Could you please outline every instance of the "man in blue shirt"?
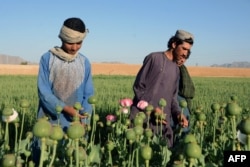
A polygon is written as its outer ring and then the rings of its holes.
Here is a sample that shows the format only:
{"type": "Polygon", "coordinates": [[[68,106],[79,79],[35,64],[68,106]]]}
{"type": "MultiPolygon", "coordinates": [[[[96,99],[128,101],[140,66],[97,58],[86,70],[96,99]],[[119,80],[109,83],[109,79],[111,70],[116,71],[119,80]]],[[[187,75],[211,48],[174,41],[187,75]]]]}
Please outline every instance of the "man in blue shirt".
{"type": "MultiPolygon", "coordinates": [[[[78,18],[70,18],[65,21],[60,31],[59,38],[61,39],[62,43],[61,47],[55,47],[51,49],[42,56],[40,61],[38,79],[38,89],[39,103],[38,118],[43,117],[44,115],[48,116],[51,123],[57,123],[57,117],[56,106],[61,106],[63,109],[59,116],[60,123],[64,131],[66,130],[72,120],[73,116],[77,115],[84,120],[86,120],[82,114],[84,112],[91,114],[92,109],[90,104],[88,104],[88,98],[94,94],[94,90],[93,85],[91,71],[91,65],[89,61],[85,56],[78,52],[82,45],[84,39],[87,33],[84,22],[78,18]],[[80,102],[83,107],[79,114],[73,107],[76,102],[80,102]]],[[[88,121],[84,123],[90,123],[88,121]]]]}
{"type": "MultiPolygon", "coordinates": [[[[65,133],[66,131],[72,121],[74,116],[78,116],[83,124],[90,124],[90,117],[83,116],[83,113],[93,114],[91,106],[88,102],[89,97],[93,96],[94,92],[91,70],[91,65],[87,57],[80,53],[78,53],[88,32],[83,21],[78,18],[67,18],[64,22],[59,34],[62,43],[60,47],[54,47],[47,52],[43,54],[40,60],[38,78],[37,84],[39,101],[38,114],[38,119],[46,116],[51,124],[57,124],[59,118],[59,122],[65,133]],[[82,108],[78,111],[73,107],[77,101],[81,104],[82,108]],[[57,113],[56,109],[59,105],[62,109],[62,112],[57,113]]],[[[33,145],[33,159],[35,163],[39,163],[40,151],[40,143],[38,139],[35,139],[33,145]]]]}

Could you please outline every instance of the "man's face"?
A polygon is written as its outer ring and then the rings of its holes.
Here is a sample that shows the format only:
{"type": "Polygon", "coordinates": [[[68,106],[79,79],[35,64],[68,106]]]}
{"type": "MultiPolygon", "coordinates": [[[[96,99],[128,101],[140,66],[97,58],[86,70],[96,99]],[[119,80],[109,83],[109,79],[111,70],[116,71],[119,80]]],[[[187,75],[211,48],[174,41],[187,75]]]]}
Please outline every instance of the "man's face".
{"type": "Polygon", "coordinates": [[[190,52],[191,54],[191,47],[193,46],[186,42],[182,42],[184,43],[177,46],[174,46],[173,53],[174,57],[174,61],[176,62],[178,66],[180,66],[184,64],[189,56],[190,52]]]}
{"type": "Polygon", "coordinates": [[[67,53],[71,55],[75,55],[81,47],[82,45],[82,40],[81,42],[75,43],[69,43],[63,42],[62,47],[63,50],[67,53]]]}

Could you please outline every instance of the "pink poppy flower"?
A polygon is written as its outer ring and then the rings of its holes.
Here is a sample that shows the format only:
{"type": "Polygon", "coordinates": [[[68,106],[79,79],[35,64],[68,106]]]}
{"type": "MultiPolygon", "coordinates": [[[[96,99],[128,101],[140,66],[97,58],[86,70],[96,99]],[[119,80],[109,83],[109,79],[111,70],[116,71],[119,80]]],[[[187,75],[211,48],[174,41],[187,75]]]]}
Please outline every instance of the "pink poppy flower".
{"type": "Polygon", "coordinates": [[[132,99],[128,98],[127,98],[120,100],[120,105],[123,107],[130,107],[133,103],[132,99]]]}
{"type": "Polygon", "coordinates": [[[141,100],[137,103],[137,107],[141,109],[142,110],[143,110],[148,106],[148,102],[143,100],[141,100]]]}
{"type": "Polygon", "coordinates": [[[113,115],[107,115],[106,118],[107,121],[111,121],[112,122],[116,121],[116,117],[113,115]]]}

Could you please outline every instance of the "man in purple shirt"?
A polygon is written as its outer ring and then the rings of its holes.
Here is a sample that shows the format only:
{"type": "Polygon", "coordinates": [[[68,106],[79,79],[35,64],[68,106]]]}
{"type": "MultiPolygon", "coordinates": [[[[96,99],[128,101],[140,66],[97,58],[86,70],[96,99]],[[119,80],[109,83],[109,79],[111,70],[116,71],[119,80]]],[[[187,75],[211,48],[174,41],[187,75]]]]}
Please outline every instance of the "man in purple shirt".
{"type": "MultiPolygon", "coordinates": [[[[138,112],[145,111],[146,106],[148,106],[144,104],[149,104],[154,107],[155,111],[160,108],[159,103],[160,99],[166,100],[167,104],[164,108],[164,112],[165,116],[164,121],[165,121],[162,125],[162,133],[164,138],[166,138],[169,147],[173,147],[173,131],[171,126],[171,122],[172,118],[175,122],[178,122],[183,127],[188,127],[188,121],[185,116],[181,114],[181,111],[177,100],[178,92],[178,87],[179,83],[180,73],[178,65],[180,63],[189,56],[191,48],[193,44],[193,37],[190,33],[183,30],[177,30],[176,34],[171,38],[169,39],[168,46],[168,50],[160,52],[155,52],[151,53],[144,58],[143,64],[137,75],[133,86],[134,94],[133,104],[131,107],[130,119],[133,120],[138,112]]],[[[159,129],[159,125],[155,119],[154,112],[152,112],[150,118],[150,127],[154,133],[159,129]]]]}

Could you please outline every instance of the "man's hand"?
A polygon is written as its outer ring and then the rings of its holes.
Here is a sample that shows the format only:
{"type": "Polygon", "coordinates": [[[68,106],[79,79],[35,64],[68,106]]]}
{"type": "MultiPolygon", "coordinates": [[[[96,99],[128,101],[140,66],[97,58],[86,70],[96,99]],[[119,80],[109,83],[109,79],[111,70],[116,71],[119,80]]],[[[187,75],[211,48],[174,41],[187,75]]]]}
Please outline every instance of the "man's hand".
{"type": "Polygon", "coordinates": [[[63,108],[63,112],[67,113],[68,115],[72,117],[77,116],[82,119],[84,118],[88,118],[87,117],[86,115],[82,115],[79,113],[78,112],[73,106],[66,106],[63,108]]]}
{"type": "Polygon", "coordinates": [[[178,115],[179,124],[183,127],[185,128],[186,126],[187,128],[189,123],[185,115],[181,114],[178,115]]]}

